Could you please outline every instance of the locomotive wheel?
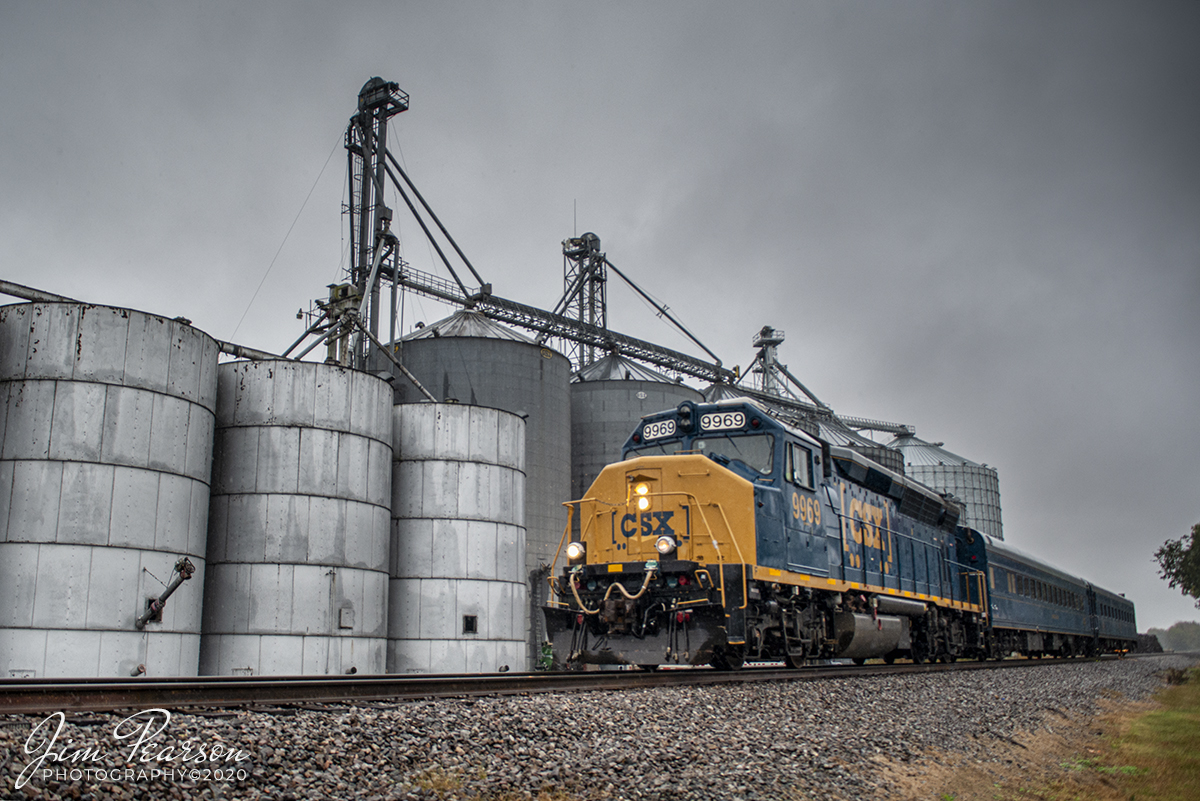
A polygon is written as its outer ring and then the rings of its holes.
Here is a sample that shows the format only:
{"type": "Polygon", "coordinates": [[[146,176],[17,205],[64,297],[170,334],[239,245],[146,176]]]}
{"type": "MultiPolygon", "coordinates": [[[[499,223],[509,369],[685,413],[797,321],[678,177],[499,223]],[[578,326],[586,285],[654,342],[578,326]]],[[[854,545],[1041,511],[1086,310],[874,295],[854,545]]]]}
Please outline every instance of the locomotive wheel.
{"type": "Polygon", "coordinates": [[[867,662],[866,658],[853,658],[851,661],[857,666],[862,666],[867,662]]]}
{"type": "Polygon", "coordinates": [[[653,672],[659,669],[659,664],[642,664],[638,666],[642,670],[648,672],[653,672]]]}
{"type": "Polygon", "coordinates": [[[785,664],[788,668],[794,669],[802,667],[805,661],[804,656],[794,656],[790,653],[785,653],[783,660],[785,664]]]}
{"type": "Polygon", "coordinates": [[[890,665],[894,664],[896,657],[894,652],[890,652],[882,657],[885,664],[890,665]]]}

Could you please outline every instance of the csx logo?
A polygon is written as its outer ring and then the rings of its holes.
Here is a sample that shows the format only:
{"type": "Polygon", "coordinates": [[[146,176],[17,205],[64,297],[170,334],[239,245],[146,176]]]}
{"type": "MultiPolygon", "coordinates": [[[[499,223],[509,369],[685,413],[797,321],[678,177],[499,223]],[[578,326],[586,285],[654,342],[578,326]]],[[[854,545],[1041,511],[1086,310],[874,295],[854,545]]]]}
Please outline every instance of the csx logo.
{"type": "Polygon", "coordinates": [[[855,542],[874,548],[882,550],[885,546],[881,532],[884,528],[885,513],[883,508],[852,498],[849,503],[850,532],[855,542]]]}
{"type": "Polygon", "coordinates": [[[864,553],[856,554],[851,546],[851,540],[861,546],[864,552],[868,549],[879,551],[882,558],[881,568],[885,573],[891,570],[892,560],[887,511],[882,507],[871,504],[856,498],[851,498],[848,504],[847,522],[851,539],[843,539],[843,547],[850,555],[850,567],[862,568],[864,553]]]}
{"type": "Polygon", "coordinates": [[[661,512],[643,512],[636,515],[631,513],[623,516],[620,525],[621,533],[628,538],[638,534],[647,537],[655,537],[675,534],[669,523],[675,511],[663,511],[661,512]]]}

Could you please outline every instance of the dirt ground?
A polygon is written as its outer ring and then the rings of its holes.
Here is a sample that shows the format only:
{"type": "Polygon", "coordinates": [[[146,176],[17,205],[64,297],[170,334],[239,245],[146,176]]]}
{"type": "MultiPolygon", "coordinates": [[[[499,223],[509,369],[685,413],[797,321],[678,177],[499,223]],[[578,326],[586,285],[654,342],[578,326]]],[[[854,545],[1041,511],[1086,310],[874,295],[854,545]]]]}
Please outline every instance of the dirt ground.
{"type": "Polygon", "coordinates": [[[1105,699],[1100,715],[1089,719],[1072,719],[1051,712],[1036,731],[1019,733],[1004,739],[985,737],[978,740],[987,755],[969,757],[953,752],[931,752],[919,763],[900,763],[885,761],[885,776],[900,790],[892,796],[897,801],[1026,801],[1128,801],[1128,796],[1119,792],[1113,777],[1088,767],[1087,760],[1103,760],[1108,752],[1108,743],[1125,732],[1135,717],[1157,707],[1152,701],[1134,703],[1115,698],[1105,699]]]}

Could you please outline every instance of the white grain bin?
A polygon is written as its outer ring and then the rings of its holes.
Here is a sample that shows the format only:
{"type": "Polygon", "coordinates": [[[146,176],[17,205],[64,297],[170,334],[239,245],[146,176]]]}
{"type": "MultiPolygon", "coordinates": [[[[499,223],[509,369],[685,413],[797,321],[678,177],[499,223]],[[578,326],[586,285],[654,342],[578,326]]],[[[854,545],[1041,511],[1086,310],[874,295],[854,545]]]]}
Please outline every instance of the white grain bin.
{"type": "Polygon", "coordinates": [[[939,443],[930,443],[913,436],[902,436],[889,443],[889,447],[897,449],[903,454],[907,475],[941,492],[952,494],[966,504],[964,514],[959,524],[973,528],[999,540],[1003,539],[998,473],[995,468],[974,462],[947,450],[939,443]]]}
{"type": "Polygon", "coordinates": [[[220,365],[207,578],[200,666],[202,675],[384,673],[391,471],[391,386],[374,375],[324,364],[268,360],[220,365]]]}
{"type": "Polygon", "coordinates": [[[388,644],[388,673],[453,673],[524,669],[526,657],[527,595],[523,575],[525,560],[524,500],[525,496],[525,423],[519,416],[495,409],[457,404],[398,404],[394,410],[391,571],[388,644]]]}
{"type": "Polygon", "coordinates": [[[69,303],[33,303],[0,307],[0,677],[128,677],[143,668],[150,676],[196,676],[199,651],[218,349],[214,340],[188,324],[133,310],[69,303]],[[174,592],[159,619],[135,627],[150,600],[162,594],[179,560],[188,559],[196,572],[174,592]]]}

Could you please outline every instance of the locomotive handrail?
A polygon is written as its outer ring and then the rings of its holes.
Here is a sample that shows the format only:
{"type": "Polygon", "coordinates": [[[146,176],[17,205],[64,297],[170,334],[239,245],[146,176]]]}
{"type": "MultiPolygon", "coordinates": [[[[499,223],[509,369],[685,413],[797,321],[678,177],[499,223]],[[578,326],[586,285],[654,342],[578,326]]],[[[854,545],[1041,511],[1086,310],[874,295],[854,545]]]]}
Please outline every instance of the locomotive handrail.
{"type": "MultiPolygon", "coordinates": [[[[727,597],[724,578],[724,568],[727,563],[726,557],[705,512],[704,507],[695,494],[684,491],[672,490],[663,492],[648,493],[649,497],[682,496],[696,509],[717,557],[721,575],[719,586],[722,607],[727,607],[727,597]]],[[[586,497],[562,503],[568,509],[568,518],[551,564],[550,574],[547,578],[548,585],[554,594],[561,594],[554,571],[572,526],[576,505],[588,502],[619,506],[596,498],[586,497]]],[[[745,563],[745,558],[723,507],[719,502],[709,504],[718,511],[740,563],[745,563]]],[[[618,582],[611,583],[603,599],[607,599],[616,586],[627,599],[635,600],[644,594],[656,571],[650,568],[639,591],[632,595],[618,582]]],[[[742,602],[738,610],[747,609],[749,597],[747,571],[742,569],[742,602]]],[[[588,610],[579,595],[573,579],[570,583],[572,593],[581,610],[588,614],[597,614],[600,609],[588,610]]],[[[594,523],[594,515],[584,522],[581,509],[581,540],[585,537],[587,531],[594,523]]],[[[569,608],[569,604],[551,599],[550,603],[569,608]]]]}
{"type": "MultiPolygon", "coordinates": [[[[604,500],[590,497],[586,497],[578,499],[562,502],[563,506],[568,509],[568,518],[550,567],[550,574],[547,579],[553,590],[555,578],[554,570],[570,530],[576,505],[588,502],[613,506],[618,505],[604,500]]],[[[585,522],[581,511],[580,517],[581,521],[581,540],[587,531],[587,527],[593,523],[594,516],[585,522]]]]}
{"type": "MultiPolygon", "coordinates": [[[[912,592],[916,592],[915,579],[916,571],[917,547],[925,548],[929,546],[926,542],[917,537],[892,528],[890,524],[890,510],[888,511],[889,523],[879,527],[891,537],[897,537],[909,541],[912,546],[910,556],[910,564],[914,584],[912,592]]],[[[846,521],[854,519],[840,511],[841,504],[833,503],[832,488],[828,483],[824,487],[833,512],[839,520],[839,532],[842,539],[841,558],[843,579],[847,579],[845,560],[846,521]]],[[[887,578],[895,577],[897,585],[894,589],[903,592],[903,577],[899,571],[889,573],[881,569],[879,572],[883,589],[893,589],[887,586],[887,578]]],[[[949,582],[949,600],[953,602],[955,590],[953,582],[949,582]]],[[[971,567],[948,559],[942,561],[970,569],[971,567]]],[[[861,570],[865,582],[867,571],[865,564],[861,570]]],[[[891,552],[896,553],[894,543],[891,552]]],[[[899,556],[895,562],[899,566],[899,556]]],[[[943,597],[940,593],[938,597],[943,597]]]]}
{"type": "MultiPolygon", "coordinates": [[[[547,581],[553,595],[561,595],[555,572],[557,561],[568,536],[574,517],[574,505],[586,502],[603,503],[597,499],[584,497],[585,498],[568,501],[561,503],[568,509],[568,519],[551,564],[547,581]]],[[[569,604],[555,600],[551,596],[549,603],[558,606],[569,608],[569,604]]],[[[587,526],[591,521],[584,523],[581,512],[581,526],[587,526]]],[[[581,531],[581,539],[586,532],[585,527],[581,531]]]]}
{"type": "MultiPolygon", "coordinates": [[[[720,513],[738,556],[740,563],[744,565],[746,561],[744,556],[741,552],[733,531],[722,506],[717,503],[712,504],[720,513]]],[[[720,557],[722,606],[726,606],[727,600],[725,596],[725,576],[724,571],[725,561],[718,547],[718,553],[720,557]]],[[[748,602],[747,572],[743,566],[742,572],[743,584],[743,602],[738,608],[739,610],[747,608],[748,602]]],[[[700,513],[707,525],[706,516],[701,508],[700,513]]]]}
{"type": "Polygon", "coordinates": [[[568,513],[567,522],[554,556],[550,568],[550,572],[547,578],[549,584],[552,590],[554,590],[555,569],[560,555],[572,525],[574,513],[574,504],[582,501],[565,501],[562,505],[567,507],[568,513]]]}
{"type": "MultiPolygon", "coordinates": [[[[983,572],[977,567],[956,561],[957,560],[946,559],[947,564],[961,569],[960,576],[976,576],[977,580],[981,582],[980,587],[980,604],[986,611],[986,582],[982,580],[986,578],[983,572]]],[[[970,598],[969,585],[966,585],[968,590],[967,597],[963,599],[962,603],[970,605],[970,598]]]]}

